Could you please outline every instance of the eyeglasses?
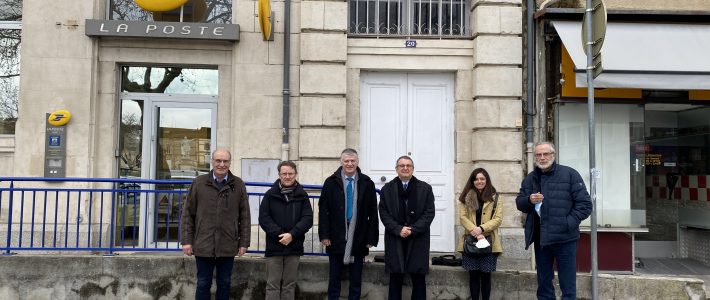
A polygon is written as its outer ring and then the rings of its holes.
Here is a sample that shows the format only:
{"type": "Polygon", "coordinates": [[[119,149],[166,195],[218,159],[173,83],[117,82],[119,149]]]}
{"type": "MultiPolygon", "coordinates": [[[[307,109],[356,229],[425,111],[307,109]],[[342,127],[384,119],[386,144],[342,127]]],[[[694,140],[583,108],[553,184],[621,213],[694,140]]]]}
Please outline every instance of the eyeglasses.
{"type": "Polygon", "coordinates": [[[535,153],[535,157],[538,158],[544,157],[548,158],[552,156],[553,154],[554,156],[554,152],[546,152],[542,153],[535,153]]]}
{"type": "Polygon", "coordinates": [[[399,168],[413,168],[413,165],[411,164],[400,164],[396,166],[399,168]]]}
{"type": "Polygon", "coordinates": [[[217,159],[213,160],[213,161],[215,165],[229,165],[231,162],[231,160],[222,160],[217,159]]]}

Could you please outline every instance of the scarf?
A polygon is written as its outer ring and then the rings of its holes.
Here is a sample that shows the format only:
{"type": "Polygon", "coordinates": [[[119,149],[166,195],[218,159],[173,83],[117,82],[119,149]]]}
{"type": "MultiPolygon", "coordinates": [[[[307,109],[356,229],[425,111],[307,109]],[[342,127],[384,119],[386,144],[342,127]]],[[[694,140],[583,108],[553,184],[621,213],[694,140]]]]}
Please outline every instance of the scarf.
{"type": "Polygon", "coordinates": [[[482,207],[484,202],[482,198],[481,200],[480,193],[475,189],[470,189],[465,198],[465,205],[468,211],[472,213],[477,211],[478,209],[482,207]]]}
{"type": "Polygon", "coordinates": [[[287,202],[290,201],[289,196],[292,195],[298,183],[296,182],[291,186],[287,187],[283,186],[279,180],[280,193],[285,196],[284,197],[287,202]]]}
{"type": "Polygon", "coordinates": [[[400,208],[399,214],[396,218],[403,222],[406,227],[411,225],[409,213],[410,207],[416,207],[416,201],[417,199],[414,190],[416,190],[418,180],[413,176],[409,179],[406,191],[403,186],[403,182],[398,177],[393,181],[396,183],[398,195],[398,204],[400,208]]]}

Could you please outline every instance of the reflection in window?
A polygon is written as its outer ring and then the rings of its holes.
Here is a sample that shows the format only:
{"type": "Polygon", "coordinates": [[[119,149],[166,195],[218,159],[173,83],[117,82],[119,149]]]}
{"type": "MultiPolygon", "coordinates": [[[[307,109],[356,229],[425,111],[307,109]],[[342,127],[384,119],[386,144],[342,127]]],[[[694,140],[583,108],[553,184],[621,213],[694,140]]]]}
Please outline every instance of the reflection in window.
{"type": "Polygon", "coordinates": [[[14,134],[17,119],[19,96],[20,68],[20,46],[22,11],[22,0],[4,0],[0,2],[0,134],[14,134]]]}
{"type": "Polygon", "coordinates": [[[218,95],[218,71],[215,69],[190,69],[178,67],[146,67],[124,66],[122,69],[121,92],[155,93],[190,94],[213,95],[218,95]]]}
{"type": "MultiPolygon", "coordinates": [[[[182,8],[182,22],[211,23],[228,24],[232,22],[232,4],[233,0],[189,0],[182,8]]],[[[108,0],[110,7],[110,14],[109,19],[115,20],[138,21],[159,21],[180,22],[181,8],[167,12],[152,12],[146,11],[135,4],[134,0],[108,0]]]]}
{"type": "Polygon", "coordinates": [[[0,2],[0,21],[22,21],[22,0],[4,0],[0,2]]]}
{"type": "Polygon", "coordinates": [[[120,137],[119,141],[121,150],[120,157],[120,174],[121,178],[141,178],[142,155],[143,117],[143,109],[144,105],[143,101],[137,100],[124,100],[122,104],[121,111],[120,137]]]}

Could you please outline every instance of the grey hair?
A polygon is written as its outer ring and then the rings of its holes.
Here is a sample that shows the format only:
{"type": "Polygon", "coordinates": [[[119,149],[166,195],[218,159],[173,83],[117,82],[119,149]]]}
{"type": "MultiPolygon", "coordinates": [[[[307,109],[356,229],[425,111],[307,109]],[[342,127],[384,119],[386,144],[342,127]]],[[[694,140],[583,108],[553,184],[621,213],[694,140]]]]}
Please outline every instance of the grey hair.
{"type": "Polygon", "coordinates": [[[342,151],[340,157],[342,161],[343,156],[354,156],[357,158],[359,158],[358,154],[356,150],[351,148],[347,148],[342,151]]]}
{"type": "Polygon", "coordinates": [[[556,151],[554,143],[545,141],[546,142],[539,142],[534,145],[534,148],[538,148],[536,147],[543,145],[548,145],[551,149],[553,153],[556,153],[556,151]]]}
{"type": "Polygon", "coordinates": [[[211,155],[211,159],[214,159],[215,153],[218,151],[223,151],[228,152],[226,153],[230,156],[229,157],[231,161],[232,156],[231,152],[225,148],[217,148],[217,149],[213,151],[211,155]]]}
{"type": "Polygon", "coordinates": [[[406,155],[402,155],[404,156],[400,156],[396,161],[396,164],[399,164],[399,161],[403,159],[404,159],[408,160],[412,162],[412,166],[414,166],[414,164],[413,160],[410,156],[406,155]]]}

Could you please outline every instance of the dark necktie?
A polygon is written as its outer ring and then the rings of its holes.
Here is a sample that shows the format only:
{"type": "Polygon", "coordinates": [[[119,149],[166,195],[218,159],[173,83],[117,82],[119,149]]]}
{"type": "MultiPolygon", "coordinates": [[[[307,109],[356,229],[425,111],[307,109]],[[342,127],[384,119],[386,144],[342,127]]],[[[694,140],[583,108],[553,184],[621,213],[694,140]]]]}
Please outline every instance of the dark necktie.
{"type": "Polygon", "coordinates": [[[217,179],[215,179],[215,183],[218,188],[218,189],[222,189],[226,183],[227,182],[226,179],[221,180],[221,181],[217,179]]]}

